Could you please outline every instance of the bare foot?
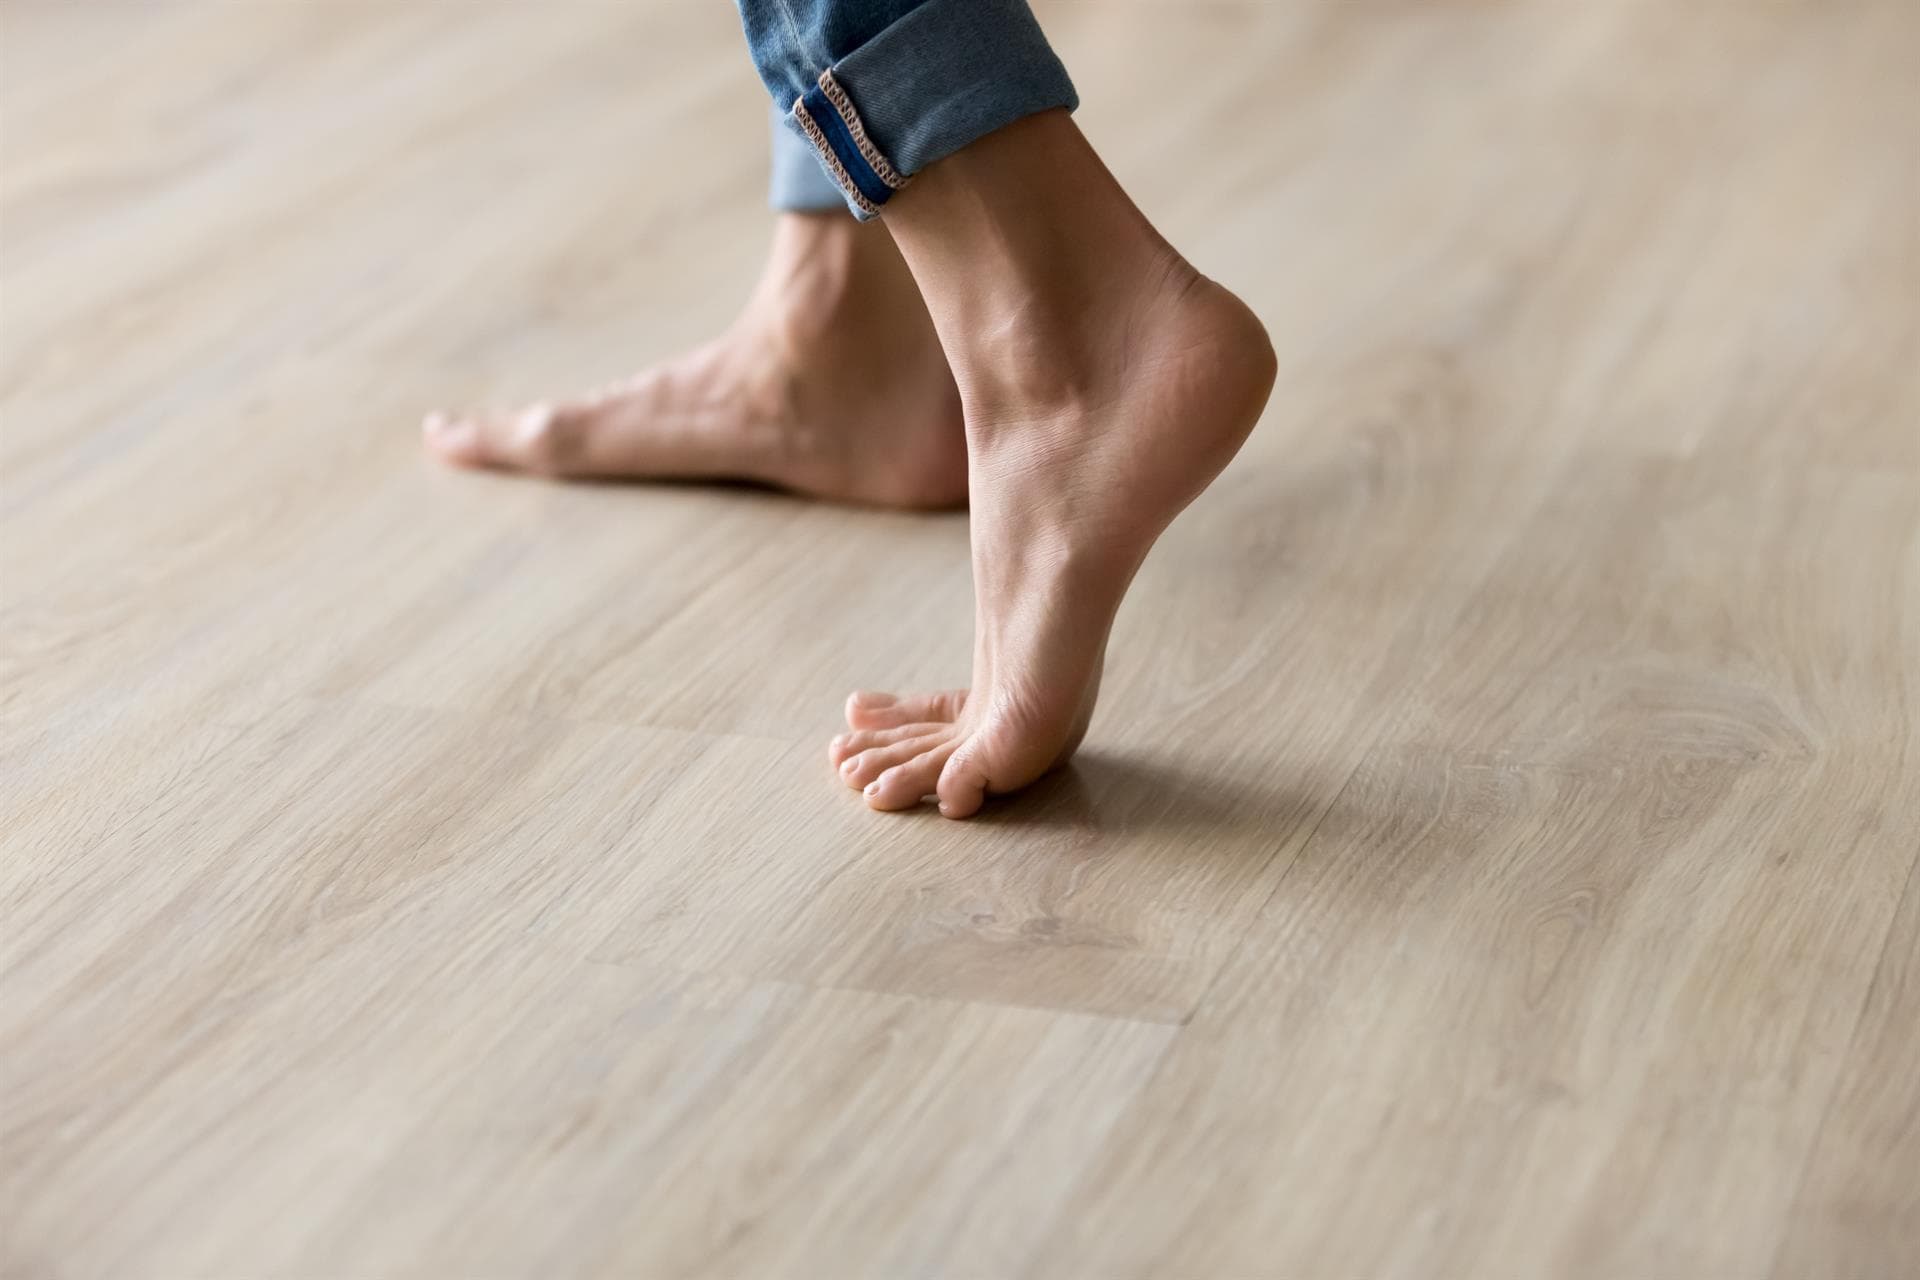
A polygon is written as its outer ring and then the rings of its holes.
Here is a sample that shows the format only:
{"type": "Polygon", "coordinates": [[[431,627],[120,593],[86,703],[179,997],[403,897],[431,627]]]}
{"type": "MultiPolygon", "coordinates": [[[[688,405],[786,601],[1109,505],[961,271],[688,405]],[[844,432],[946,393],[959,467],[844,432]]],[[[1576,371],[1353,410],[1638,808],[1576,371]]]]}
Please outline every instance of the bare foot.
{"type": "Polygon", "coordinates": [[[1073,753],[1091,718],[1109,632],[1125,591],[1156,539],[1232,458],[1257,420],[1275,378],[1275,355],[1257,318],[1230,292],[1201,276],[1152,231],[1063,113],[1049,113],[1009,126],[924,171],[888,208],[888,221],[924,290],[963,394],[969,457],[976,603],[974,670],[970,690],[923,696],[856,693],[846,708],[851,731],[834,739],[829,758],[875,809],[902,810],[936,794],[942,814],[958,818],[977,812],[986,795],[1023,788],[1073,753]],[[1019,217],[992,217],[992,210],[1015,207],[1019,217]]]}
{"type": "Polygon", "coordinates": [[[720,339],[620,383],[574,399],[502,413],[434,413],[423,424],[426,447],[446,462],[565,478],[737,479],[759,482],[829,499],[896,507],[952,507],[966,499],[966,462],[959,396],[918,289],[885,228],[838,214],[781,214],[766,273],[740,317],[720,339]]]}

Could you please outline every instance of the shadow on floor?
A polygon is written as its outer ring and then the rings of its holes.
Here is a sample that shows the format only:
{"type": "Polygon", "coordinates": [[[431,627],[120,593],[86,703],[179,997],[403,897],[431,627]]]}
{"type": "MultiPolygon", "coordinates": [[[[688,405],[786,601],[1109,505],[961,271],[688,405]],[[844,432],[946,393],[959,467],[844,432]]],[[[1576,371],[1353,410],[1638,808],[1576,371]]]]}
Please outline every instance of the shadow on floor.
{"type": "Polygon", "coordinates": [[[1256,830],[1269,834],[1285,831],[1310,818],[1334,796],[1339,779],[1290,777],[1248,777],[1181,767],[1152,757],[1084,751],[1067,765],[1014,796],[992,798],[972,822],[991,827],[1066,828],[1091,832],[1177,832],[1189,838],[1256,830]]]}

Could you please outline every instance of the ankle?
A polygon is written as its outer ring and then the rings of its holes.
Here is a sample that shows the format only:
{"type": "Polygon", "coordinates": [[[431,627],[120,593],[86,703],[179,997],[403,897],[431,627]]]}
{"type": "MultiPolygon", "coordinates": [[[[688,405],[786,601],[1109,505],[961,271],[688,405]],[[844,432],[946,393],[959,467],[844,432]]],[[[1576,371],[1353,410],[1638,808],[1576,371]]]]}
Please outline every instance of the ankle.
{"type": "Polygon", "coordinates": [[[1162,242],[1131,255],[1118,251],[1104,255],[1111,269],[1092,284],[1043,272],[1038,278],[1002,282],[993,295],[978,299],[951,322],[959,337],[950,340],[953,368],[968,405],[970,421],[1029,420],[1094,412],[1127,394],[1134,380],[1151,375],[1182,348],[1219,337],[1214,295],[1225,293],[1162,242]]]}
{"type": "Polygon", "coordinates": [[[1047,112],[1016,122],[930,167],[889,206],[888,222],[925,292],[934,320],[971,407],[1009,401],[1067,407],[1099,395],[1136,360],[1139,344],[1203,279],[1151,226],[1064,112],[1047,112]]]}
{"type": "Polygon", "coordinates": [[[748,310],[773,322],[786,339],[804,345],[824,337],[836,336],[874,310],[894,310],[906,305],[919,308],[917,287],[886,230],[875,224],[863,224],[842,213],[788,213],[778,219],[767,265],[748,310]]]}

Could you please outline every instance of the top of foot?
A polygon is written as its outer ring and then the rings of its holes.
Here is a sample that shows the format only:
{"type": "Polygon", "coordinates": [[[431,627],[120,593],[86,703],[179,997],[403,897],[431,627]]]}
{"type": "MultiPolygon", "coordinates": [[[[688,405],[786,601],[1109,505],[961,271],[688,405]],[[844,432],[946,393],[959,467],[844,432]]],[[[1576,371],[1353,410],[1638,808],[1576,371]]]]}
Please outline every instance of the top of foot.
{"type": "Polygon", "coordinates": [[[581,396],[506,412],[435,412],[423,424],[427,449],[446,462],[563,478],[747,480],[831,500],[906,508],[947,508],[965,503],[965,455],[958,393],[919,294],[884,230],[862,227],[846,215],[789,215],[782,217],[765,277],[742,315],[724,337],[622,382],[581,396]]]}

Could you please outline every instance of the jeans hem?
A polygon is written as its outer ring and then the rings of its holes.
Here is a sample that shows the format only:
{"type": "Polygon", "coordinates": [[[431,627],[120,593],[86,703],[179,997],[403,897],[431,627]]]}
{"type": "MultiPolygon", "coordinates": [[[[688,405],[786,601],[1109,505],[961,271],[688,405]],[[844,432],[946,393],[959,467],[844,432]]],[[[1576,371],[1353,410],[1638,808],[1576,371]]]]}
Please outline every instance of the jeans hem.
{"type": "Polygon", "coordinates": [[[788,115],[815,149],[824,167],[858,215],[866,219],[879,215],[881,205],[908,182],[874,146],[856,110],[829,68],[822,72],[816,85],[795,100],[788,115]]]}
{"type": "Polygon", "coordinates": [[[787,118],[811,145],[857,217],[869,219],[922,168],[1019,119],[1049,109],[1078,107],[1077,93],[1024,0],[925,0],[829,66],[791,102],[787,118]]]}
{"type": "Polygon", "coordinates": [[[827,175],[813,146],[792,123],[780,107],[770,103],[770,168],[768,186],[768,205],[778,212],[847,213],[848,205],[841,187],[827,175]]]}

